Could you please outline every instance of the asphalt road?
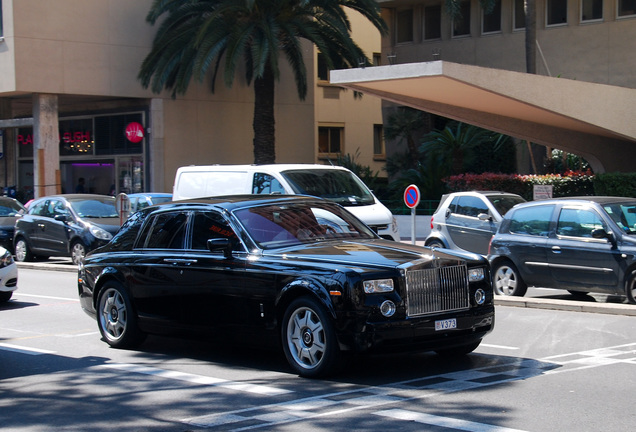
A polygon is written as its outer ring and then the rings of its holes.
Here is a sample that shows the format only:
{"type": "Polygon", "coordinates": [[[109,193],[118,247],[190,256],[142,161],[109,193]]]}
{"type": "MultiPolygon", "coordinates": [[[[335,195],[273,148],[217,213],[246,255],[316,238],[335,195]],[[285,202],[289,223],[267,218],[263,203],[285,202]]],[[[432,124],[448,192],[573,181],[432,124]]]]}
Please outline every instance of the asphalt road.
{"type": "MultiPolygon", "coordinates": [[[[7,431],[195,431],[203,430],[338,431],[363,430],[383,432],[396,428],[402,431],[545,431],[566,430],[589,431],[626,431],[636,423],[633,401],[636,396],[636,317],[620,314],[498,306],[496,328],[472,355],[449,361],[430,353],[360,357],[353,357],[344,373],[327,380],[306,380],[291,373],[280,351],[253,350],[242,340],[231,346],[217,346],[207,342],[150,336],[139,350],[114,350],[101,341],[95,322],[82,312],[77,299],[75,274],[70,264],[56,264],[72,271],[34,270],[21,264],[19,289],[11,302],[0,307],[0,425],[7,431]]],[[[563,299],[536,299],[555,302],[563,299]]]]}

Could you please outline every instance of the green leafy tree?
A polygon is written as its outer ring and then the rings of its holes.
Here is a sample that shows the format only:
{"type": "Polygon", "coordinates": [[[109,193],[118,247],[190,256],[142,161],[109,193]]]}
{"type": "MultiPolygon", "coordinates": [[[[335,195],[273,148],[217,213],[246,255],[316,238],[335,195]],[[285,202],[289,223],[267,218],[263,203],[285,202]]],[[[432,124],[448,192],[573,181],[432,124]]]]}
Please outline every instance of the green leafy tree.
{"type": "Polygon", "coordinates": [[[396,140],[405,141],[407,145],[408,157],[410,167],[416,167],[419,158],[418,147],[416,141],[416,135],[427,123],[424,117],[425,113],[420,110],[404,106],[399,106],[387,119],[387,123],[384,128],[384,135],[387,140],[396,140]]]}
{"type": "Polygon", "coordinates": [[[380,8],[375,0],[155,0],[146,18],[152,25],[160,23],[151,50],[144,60],[138,76],[143,86],[157,93],[171,89],[173,97],[184,94],[193,78],[201,82],[209,75],[212,93],[218,75],[222,72],[224,84],[231,88],[240,66],[244,66],[246,80],[249,86],[253,80],[255,97],[253,120],[254,163],[275,163],[275,152],[274,88],[280,76],[279,59],[286,58],[292,69],[299,98],[303,101],[307,93],[307,72],[303,57],[302,40],[309,40],[323,54],[329,68],[346,68],[359,65],[361,61],[370,65],[369,59],[351,37],[351,25],[346,13],[347,9],[358,12],[382,32],[386,32],[386,24],[380,16],[380,8]]]}

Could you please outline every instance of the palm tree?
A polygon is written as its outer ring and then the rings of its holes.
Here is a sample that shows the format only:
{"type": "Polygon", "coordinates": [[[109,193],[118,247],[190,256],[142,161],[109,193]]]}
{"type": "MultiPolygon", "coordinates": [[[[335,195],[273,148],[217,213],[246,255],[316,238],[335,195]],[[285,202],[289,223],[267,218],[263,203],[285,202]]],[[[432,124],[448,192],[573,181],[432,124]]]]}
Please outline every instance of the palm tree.
{"type": "Polygon", "coordinates": [[[404,106],[399,106],[387,119],[387,123],[384,129],[384,135],[387,140],[393,140],[398,139],[406,141],[409,159],[410,161],[409,166],[414,168],[417,164],[419,159],[419,155],[416,143],[416,135],[427,123],[424,117],[425,113],[420,110],[404,106]]]}
{"type": "Polygon", "coordinates": [[[279,59],[284,56],[292,68],[299,98],[303,101],[307,93],[307,72],[303,58],[302,39],[311,41],[323,55],[329,68],[345,68],[370,63],[369,59],[351,37],[351,26],[345,9],[356,11],[365,17],[381,32],[386,32],[387,27],[380,15],[380,8],[375,0],[155,0],[146,18],[153,26],[162,18],[150,52],[144,60],[138,76],[143,86],[157,93],[166,89],[172,91],[172,96],[185,93],[193,77],[201,83],[211,71],[211,91],[214,92],[216,78],[222,68],[224,84],[231,88],[239,66],[244,65],[248,86],[254,80],[254,93],[253,138],[255,163],[275,163],[275,151],[274,88],[280,74],[279,59]]]}

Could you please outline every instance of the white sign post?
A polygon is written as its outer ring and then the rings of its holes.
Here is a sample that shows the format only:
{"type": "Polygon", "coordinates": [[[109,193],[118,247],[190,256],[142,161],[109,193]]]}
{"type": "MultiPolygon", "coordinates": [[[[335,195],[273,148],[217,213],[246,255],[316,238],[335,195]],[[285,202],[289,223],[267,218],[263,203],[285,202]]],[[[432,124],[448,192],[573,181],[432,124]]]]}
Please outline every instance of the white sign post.
{"type": "Polygon", "coordinates": [[[553,185],[534,185],[533,188],[533,199],[536,200],[547,199],[551,199],[553,196],[553,185]]]}
{"type": "Polygon", "coordinates": [[[420,200],[420,193],[419,188],[413,184],[408,186],[405,190],[404,195],[404,201],[407,207],[411,208],[411,214],[412,218],[411,223],[412,237],[412,244],[416,244],[416,208],[419,204],[420,200]]]}
{"type": "Polygon", "coordinates": [[[123,225],[124,221],[126,221],[130,213],[130,200],[127,194],[123,193],[117,194],[116,203],[116,208],[120,218],[120,225],[123,225]]]}

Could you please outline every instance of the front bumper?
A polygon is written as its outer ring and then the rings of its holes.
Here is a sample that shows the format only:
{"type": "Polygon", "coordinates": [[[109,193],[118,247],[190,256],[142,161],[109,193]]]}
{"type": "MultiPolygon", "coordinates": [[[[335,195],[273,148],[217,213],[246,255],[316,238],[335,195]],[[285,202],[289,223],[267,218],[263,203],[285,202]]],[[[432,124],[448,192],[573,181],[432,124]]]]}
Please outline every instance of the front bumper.
{"type": "Polygon", "coordinates": [[[399,352],[432,351],[470,344],[481,339],[493,330],[495,321],[494,305],[487,305],[482,307],[459,311],[423,316],[397,321],[366,323],[356,333],[340,333],[339,338],[341,349],[358,352],[399,352]],[[458,326],[454,329],[435,331],[435,321],[455,318],[458,326]]]}

